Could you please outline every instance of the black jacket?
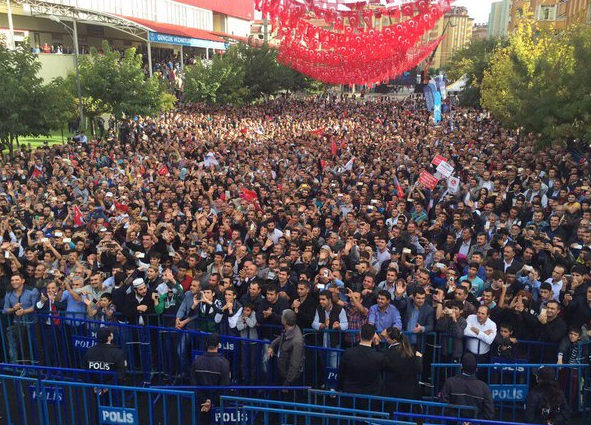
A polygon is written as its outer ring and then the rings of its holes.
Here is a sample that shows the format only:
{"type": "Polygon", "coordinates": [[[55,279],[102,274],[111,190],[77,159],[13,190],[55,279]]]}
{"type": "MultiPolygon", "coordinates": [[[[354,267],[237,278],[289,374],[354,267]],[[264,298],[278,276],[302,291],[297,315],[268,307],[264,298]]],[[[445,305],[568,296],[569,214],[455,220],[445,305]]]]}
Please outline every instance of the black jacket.
{"type": "Polygon", "coordinates": [[[383,356],[372,348],[365,346],[359,345],[348,349],[342,354],[339,365],[338,384],[338,388],[344,392],[373,395],[379,395],[381,391],[381,373],[383,360],[383,356]]]}
{"type": "Polygon", "coordinates": [[[445,382],[439,397],[440,402],[458,405],[476,407],[478,418],[483,419],[490,420],[494,419],[495,411],[491,391],[487,384],[472,375],[467,375],[463,373],[459,376],[448,378],[445,382]]]}
{"type": "Polygon", "coordinates": [[[318,306],[318,300],[310,293],[305,300],[300,306],[297,313],[297,323],[299,327],[303,330],[311,328],[318,306]]]}
{"type": "Polygon", "coordinates": [[[525,418],[525,422],[530,423],[535,423],[539,424],[544,423],[559,425],[564,425],[569,423],[571,414],[571,410],[563,394],[560,406],[550,406],[546,391],[542,388],[536,387],[529,392],[526,401],[525,418]]]}
{"type": "MultiPolygon", "coordinates": [[[[99,344],[87,350],[84,358],[84,362],[86,369],[94,371],[111,372],[116,372],[116,383],[121,384],[124,382],[126,370],[126,366],[125,355],[123,351],[117,347],[110,344],[99,343],[99,344]]],[[[90,377],[93,382],[110,383],[108,379],[104,379],[98,374],[94,374],[90,377]]]]}
{"type": "Polygon", "coordinates": [[[407,357],[403,356],[398,346],[391,346],[384,355],[384,396],[389,397],[420,400],[421,393],[418,378],[423,369],[422,358],[417,356],[407,357]]]}
{"type": "MultiPolygon", "coordinates": [[[[228,386],[230,381],[230,365],[228,360],[216,352],[206,352],[194,360],[191,370],[191,386],[228,386]]],[[[219,396],[219,391],[198,391],[199,402],[202,403],[209,399],[213,404],[217,404],[219,396]]]]}

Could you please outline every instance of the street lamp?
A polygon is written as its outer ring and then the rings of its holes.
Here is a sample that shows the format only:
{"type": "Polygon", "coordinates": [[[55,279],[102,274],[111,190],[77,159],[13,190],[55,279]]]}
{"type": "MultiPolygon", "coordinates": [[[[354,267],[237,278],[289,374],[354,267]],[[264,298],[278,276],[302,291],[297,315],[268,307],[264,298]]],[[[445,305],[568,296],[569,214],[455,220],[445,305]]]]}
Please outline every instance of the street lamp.
{"type": "Polygon", "coordinates": [[[75,19],[73,19],[71,28],[63,22],[55,15],[49,15],[49,19],[55,22],[60,24],[66,28],[72,37],[74,45],[75,55],[75,64],[76,76],[77,92],[79,107],[79,111],[80,129],[84,130],[85,128],[83,109],[82,101],[81,86],[79,71],[79,51],[77,31],[77,24],[75,19]]]}

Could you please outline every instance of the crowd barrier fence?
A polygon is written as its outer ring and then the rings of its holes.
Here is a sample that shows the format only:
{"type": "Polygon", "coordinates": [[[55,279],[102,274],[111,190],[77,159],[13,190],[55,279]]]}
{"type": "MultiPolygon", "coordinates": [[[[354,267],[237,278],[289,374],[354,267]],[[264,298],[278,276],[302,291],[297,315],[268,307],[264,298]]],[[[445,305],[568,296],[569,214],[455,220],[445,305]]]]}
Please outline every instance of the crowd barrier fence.
{"type": "MultiPolygon", "coordinates": [[[[535,381],[535,373],[542,367],[549,367],[556,370],[556,376],[565,394],[566,399],[575,414],[582,413],[584,417],[589,415],[589,376],[589,366],[585,364],[568,364],[564,365],[554,364],[504,363],[494,363],[484,364],[480,363],[478,367],[477,376],[489,385],[495,405],[498,419],[515,421],[519,419],[523,411],[528,393],[535,381]]],[[[440,393],[447,378],[459,375],[461,368],[461,364],[453,363],[440,364],[436,363],[431,365],[431,374],[433,379],[432,398],[436,399],[440,393]]]]}
{"type": "Polygon", "coordinates": [[[61,381],[43,380],[5,375],[0,375],[0,385],[4,393],[3,408],[8,425],[63,425],[128,424],[156,425],[164,423],[174,425],[198,425],[197,405],[195,392],[188,391],[156,389],[61,381]]]}

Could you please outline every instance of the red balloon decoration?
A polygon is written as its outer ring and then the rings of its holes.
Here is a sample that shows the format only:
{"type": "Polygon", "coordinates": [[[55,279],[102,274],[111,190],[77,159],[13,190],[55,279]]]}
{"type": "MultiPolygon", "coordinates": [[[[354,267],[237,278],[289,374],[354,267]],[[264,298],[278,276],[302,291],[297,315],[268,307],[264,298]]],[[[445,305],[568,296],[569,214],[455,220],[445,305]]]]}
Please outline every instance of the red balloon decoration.
{"type": "Polygon", "coordinates": [[[388,81],[420,63],[437,47],[441,39],[421,44],[421,37],[433,28],[436,22],[451,9],[451,0],[385,0],[370,0],[355,2],[348,0],[256,0],[256,6],[271,22],[273,29],[277,28],[277,36],[281,42],[279,49],[279,61],[315,79],[332,84],[371,84],[388,81]],[[389,26],[384,24],[384,20],[388,21],[389,26]]]}

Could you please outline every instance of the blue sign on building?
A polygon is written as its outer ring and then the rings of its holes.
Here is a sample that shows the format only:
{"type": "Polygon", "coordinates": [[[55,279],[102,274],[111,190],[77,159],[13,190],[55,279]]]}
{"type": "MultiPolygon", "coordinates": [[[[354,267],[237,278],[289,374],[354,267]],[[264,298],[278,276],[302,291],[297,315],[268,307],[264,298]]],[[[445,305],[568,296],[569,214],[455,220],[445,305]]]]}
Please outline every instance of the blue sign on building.
{"type": "Polygon", "coordinates": [[[101,425],[138,425],[138,418],[137,409],[121,408],[109,406],[99,406],[99,420],[101,425]]]}
{"type": "Polygon", "coordinates": [[[154,42],[186,46],[192,47],[207,48],[222,50],[226,50],[226,44],[222,42],[198,39],[194,38],[173,35],[153,32],[149,32],[149,41],[154,42]]]}

